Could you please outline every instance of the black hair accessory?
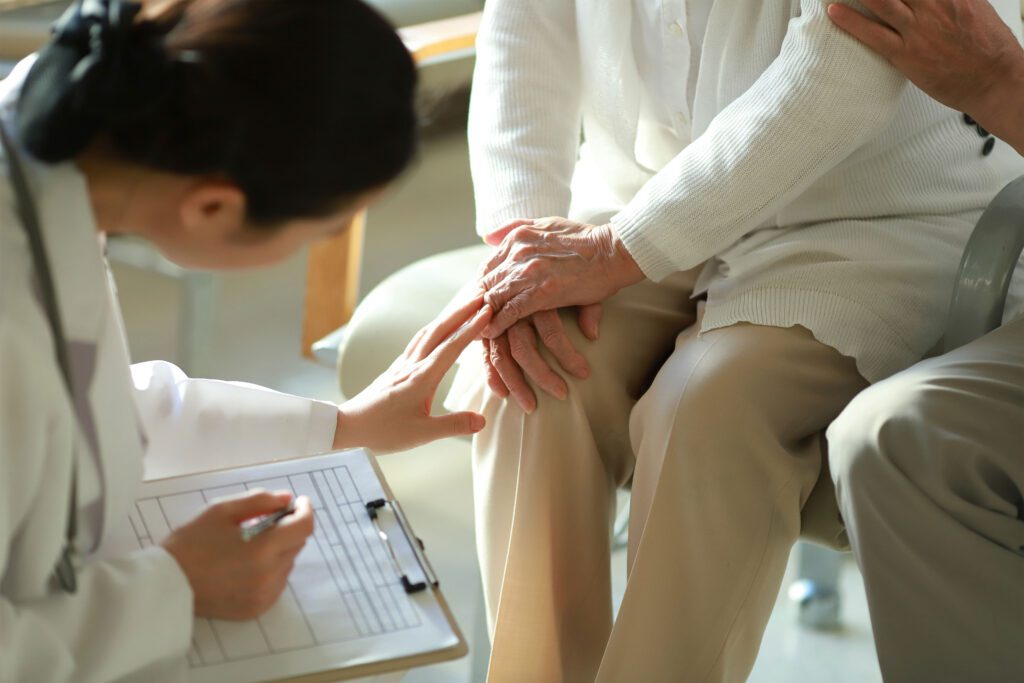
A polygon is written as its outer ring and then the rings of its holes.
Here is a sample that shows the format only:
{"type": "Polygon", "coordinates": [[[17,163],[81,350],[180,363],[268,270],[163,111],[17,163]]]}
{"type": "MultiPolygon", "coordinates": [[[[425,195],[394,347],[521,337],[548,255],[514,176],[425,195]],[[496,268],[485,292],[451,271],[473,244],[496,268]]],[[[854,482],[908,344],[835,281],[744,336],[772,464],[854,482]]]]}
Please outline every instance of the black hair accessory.
{"type": "Polygon", "coordinates": [[[52,39],[40,52],[23,85],[17,108],[17,123],[22,143],[37,158],[50,162],[64,161],[81,152],[99,132],[112,125],[132,121],[164,104],[169,89],[168,79],[172,69],[160,44],[161,35],[139,29],[134,21],[142,5],[120,0],[77,0],[54,25],[52,39]]]}

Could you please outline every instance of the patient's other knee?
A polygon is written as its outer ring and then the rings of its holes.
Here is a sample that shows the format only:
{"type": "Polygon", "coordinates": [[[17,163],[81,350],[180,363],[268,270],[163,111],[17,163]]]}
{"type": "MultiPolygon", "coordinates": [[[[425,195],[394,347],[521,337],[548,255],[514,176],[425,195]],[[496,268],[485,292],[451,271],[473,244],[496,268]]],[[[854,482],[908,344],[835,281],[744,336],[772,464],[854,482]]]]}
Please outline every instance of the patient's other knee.
{"type": "Polygon", "coordinates": [[[925,477],[928,469],[935,465],[930,460],[939,456],[929,444],[936,436],[931,416],[939,399],[935,388],[912,377],[895,377],[868,388],[857,396],[827,430],[829,449],[829,464],[840,498],[870,495],[883,480],[925,477]]]}

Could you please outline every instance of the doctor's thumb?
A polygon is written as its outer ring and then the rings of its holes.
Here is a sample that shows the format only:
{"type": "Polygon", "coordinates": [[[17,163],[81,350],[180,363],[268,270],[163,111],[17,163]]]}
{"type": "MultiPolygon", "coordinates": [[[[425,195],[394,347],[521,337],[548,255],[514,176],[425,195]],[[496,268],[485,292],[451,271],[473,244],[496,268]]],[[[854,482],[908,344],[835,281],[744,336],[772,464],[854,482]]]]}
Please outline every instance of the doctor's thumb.
{"type": "Polygon", "coordinates": [[[433,418],[431,420],[435,434],[433,438],[443,438],[449,436],[463,436],[472,435],[482,430],[487,425],[484,416],[471,412],[460,412],[433,418]]]}

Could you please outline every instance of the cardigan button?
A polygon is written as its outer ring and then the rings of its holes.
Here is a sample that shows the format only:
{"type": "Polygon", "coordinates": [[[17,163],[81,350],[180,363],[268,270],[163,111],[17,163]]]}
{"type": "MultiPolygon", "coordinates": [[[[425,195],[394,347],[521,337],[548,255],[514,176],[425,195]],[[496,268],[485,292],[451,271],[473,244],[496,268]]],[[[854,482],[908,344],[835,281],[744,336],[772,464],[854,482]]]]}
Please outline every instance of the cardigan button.
{"type": "Polygon", "coordinates": [[[990,133],[985,129],[979,125],[976,125],[977,131],[979,136],[983,138],[985,138],[989,137],[990,133]]]}
{"type": "Polygon", "coordinates": [[[965,113],[963,116],[963,120],[966,125],[971,126],[976,125],[976,121],[969,115],[965,113]]]}
{"type": "Polygon", "coordinates": [[[682,25],[678,21],[674,21],[668,24],[668,29],[675,37],[680,37],[684,34],[684,30],[682,25]]]}
{"type": "Polygon", "coordinates": [[[995,137],[989,137],[986,141],[983,147],[982,152],[983,156],[987,156],[990,155],[994,148],[996,139],[995,137]]]}

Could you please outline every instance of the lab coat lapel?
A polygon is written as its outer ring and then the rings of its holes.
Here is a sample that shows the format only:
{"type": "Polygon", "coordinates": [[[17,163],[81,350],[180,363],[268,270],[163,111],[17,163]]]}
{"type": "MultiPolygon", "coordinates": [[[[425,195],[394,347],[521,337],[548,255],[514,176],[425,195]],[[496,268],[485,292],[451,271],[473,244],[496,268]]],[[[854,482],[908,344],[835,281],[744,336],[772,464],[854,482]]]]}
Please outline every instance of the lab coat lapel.
{"type": "Polygon", "coordinates": [[[115,512],[125,507],[121,497],[132,494],[141,476],[141,448],[126,353],[115,342],[123,344],[107,286],[107,274],[84,178],[71,164],[49,166],[30,162],[28,171],[34,188],[43,236],[55,281],[55,287],[68,347],[68,354],[73,386],[72,404],[81,437],[77,442],[80,458],[89,458],[95,465],[95,476],[86,467],[79,466],[79,477],[97,476],[101,494],[95,503],[82,509],[83,550],[98,544],[104,526],[115,512]]]}

